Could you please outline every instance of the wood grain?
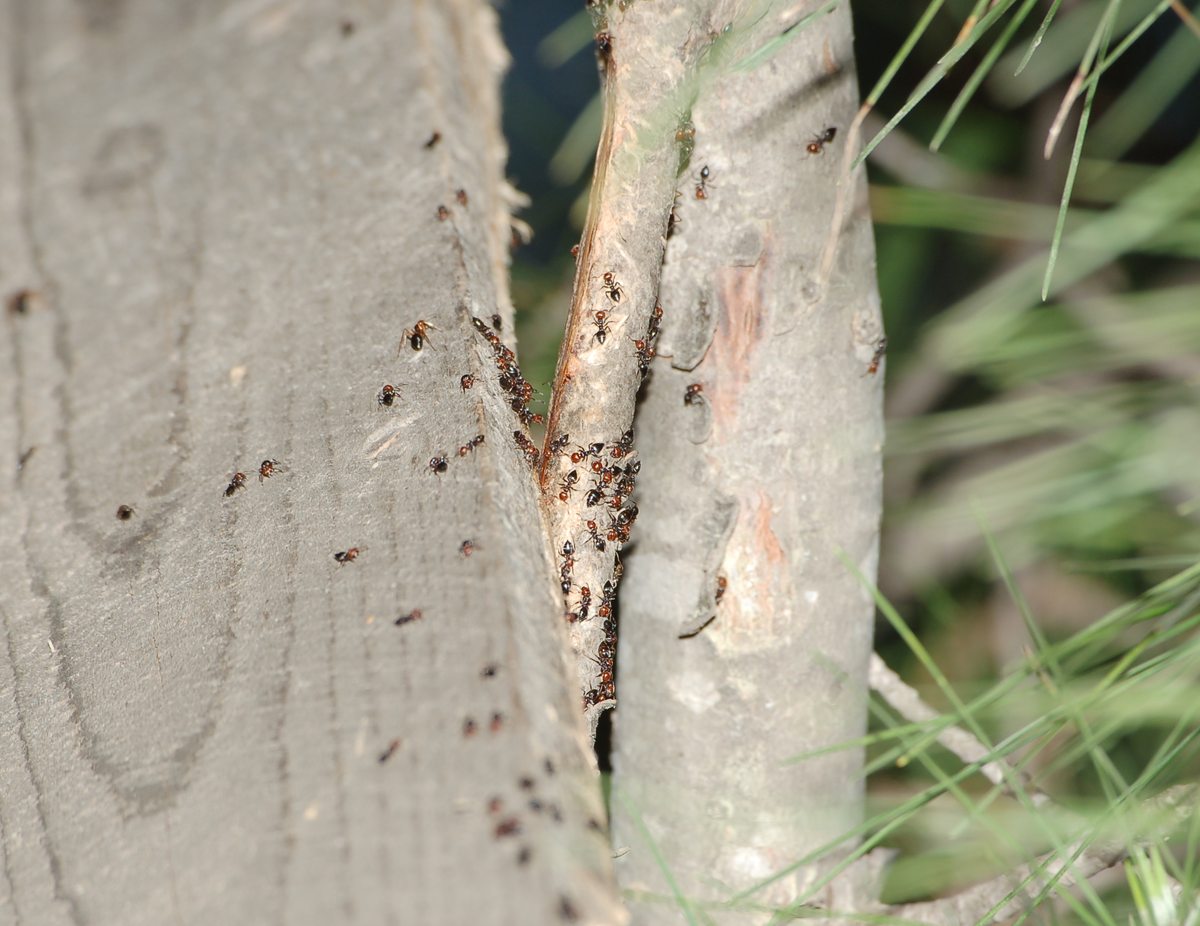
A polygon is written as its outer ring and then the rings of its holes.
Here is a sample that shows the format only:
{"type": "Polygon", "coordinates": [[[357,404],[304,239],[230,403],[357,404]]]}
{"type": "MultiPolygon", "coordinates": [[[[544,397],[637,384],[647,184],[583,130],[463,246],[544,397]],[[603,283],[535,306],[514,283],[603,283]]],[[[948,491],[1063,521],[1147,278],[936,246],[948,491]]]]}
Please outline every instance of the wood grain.
{"type": "Polygon", "coordinates": [[[575,694],[568,692],[565,644],[533,478],[511,444],[515,426],[469,318],[509,309],[502,269],[508,215],[496,91],[504,60],[491,11],[483,3],[3,1],[0,46],[0,293],[30,290],[23,312],[6,312],[0,327],[0,639],[0,923],[510,923],[619,922],[600,797],[575,694]],[[423,351],[398,346],[403,330],[422,317],[435,326],[423,351]],[[260,483],[254,471],[268,457],[288,467],[260,483]],[[391,408],[375,401],[385,382],[401,392],[391,408]],[[228,498],[223,492],[238,469],[250,478],[228,498]],[[456,449],[480,433],[486,442],[460,459],[456,449]],[[451,458],[443,475],[427,464],[443,452],[451,458]],[[478,376],[471,392],[457,386],[465,372],[478,376]],[[353,563],[332,554],[361,547],[353,563]],[[396,626],[414,608],[423,618],[396,626]]]}

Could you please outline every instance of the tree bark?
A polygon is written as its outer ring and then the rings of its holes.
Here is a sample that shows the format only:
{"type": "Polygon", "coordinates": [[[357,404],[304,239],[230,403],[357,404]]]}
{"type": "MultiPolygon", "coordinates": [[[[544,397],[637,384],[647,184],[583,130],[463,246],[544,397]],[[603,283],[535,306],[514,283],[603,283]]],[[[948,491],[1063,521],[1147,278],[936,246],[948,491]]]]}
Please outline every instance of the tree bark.
{"type": "Polygon", "coordinates": [[[339,3],[162,3],[157,0],[3,0],[0,57],[8,91],[0,100],[0,287],[9,300],[0,347],[0,432],[9,462],[0,471],[0,825],[2,920],[21,923],[501,923],[620,922],[594,766],[565,657],[566,641],[533,477],[513,444],[514,416],[472,315],[511,326],[505,272],[511,192],[504,181],[496,85],[505,60],[492,13],[483,2],[339,3]],[[420,351],[401,333],[422,318],[431,325],[420,351]],[[268,479],[256,477],[260,460],[280,461],[268,479]]]}
{"type": "Polygon", "coordinates": [[[860,822],[864,786],[860,752],[852,749],[793,764],[788,757],[854,738],[863,732],[873,613],[872,597],[848,564],[874,580],[881,502],[881,324],[864,177],[850,168],[857,140],[846,135],[858,102],[846,4],[777,40],[800,18],[794,7],[747,2],[708,22],[712,73],[694,106],[695,152],[680,179],[679,228],[668,244],[660,296],[665,315],[659,351],[638,415],[642,460],[639,529],[621,590],[613,809],[619,880],[637,901],[632,911],[637,923],[693,921],[699,905],[738,895],[761,912],[801,899],[822,869],[814,863],[789,868],[860,822]]]}

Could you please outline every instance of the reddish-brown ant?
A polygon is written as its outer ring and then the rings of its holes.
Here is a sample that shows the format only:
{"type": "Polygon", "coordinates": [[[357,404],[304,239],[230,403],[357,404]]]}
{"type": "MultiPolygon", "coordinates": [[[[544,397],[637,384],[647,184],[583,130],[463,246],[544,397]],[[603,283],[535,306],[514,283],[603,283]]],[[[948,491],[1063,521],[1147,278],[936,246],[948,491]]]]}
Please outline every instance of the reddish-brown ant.
{"type": "Polygon", "coordinates": [[[579,478],[578,470],[570,470],[563,478],[560,482],[560,491],[558,496],[560,500],[564,502],[568,501],[570,495],[574,490],[579,478]]]}
{"type": "Polygon", "coordinates": [[[439,205],[437,211],[437,217],[439,221],[445,221],[450,217],[450,213],[445,205],[439,205]]]}
{"type": "Polygon", "coordinates": [[[401,740],[397,738],[389,742],[384,751],[379,755],[378,760],[380,764],[386,763],[394,754],[398,749],[401,744],[401,740]]]}
{"type": "Polygon", "coordinates": [[[612,51],[612,35],[606,31],[602,31],[595,35],[595,41],[598,53],[605,59],[610,58],[612,51]]]}
{"type": "Polygon", "coordinates": [[[496,838],[501,838],[520,834],[521,830],[521,825],[519,821],[516,817],[509,817],[499,822],[495,827],[494,834],[496,838]]]}
{"type": "Polygon", "coordinates": [[[887,349],[888,341],[886,337],[880,337],[876,343],[874,353],[869,366],[863,376],[876,374],[887,349]]]}
{"type": "Polygon", "coordinates": [[[397,617],[394,622],[394,626],[403,626],[412,622],[420,621],[423,616],[422,611],[417,608],[408,613],[397,617]]]}
{"type": "Polygon", "coordinates": [[[461,391],[464,392],[472,388],[475,382],[475,377],[471,374],[464,374],[460,379],[460,383],[461,391]]]}
{"type": "Polygon", "coordinates": [[[621,301],[623,293],[623,289],[620,283],[616,280],[615,275],[612,271],[608,271],[603,274],[603,289],[607,297],[615,304],[621,301]]]}
{"type": "Polygon", "coordinates": [[[399,396],[399,391],[392,384],[385,384],[379,391],[377,395],[377,403],[382,407],[391,407],[395,401],[399,396]]]}
{"type": "Polygon", "coordinates": [[[530,466],[536,468],[540,459],[540,451],[527,436],[520,431],[513,431],[514,439],[530,466]]]}
{"type": "Polygon", "coordinates": [[[333,554],[333,558],[340,564],[344,564],[354,562],[358,557],[364,548],[360,547],[352,547],[346,550],[338,552],[333,554]]]}
{"type": "Polygon", "coordinates": [[[261,484],[264,480],[270,478],[277,472],[286,472],[286,467],[277,460],[273,459],[265,459],[260,464],[258,471],[258,477],[261,484]]]}
{"type": "Polygon", "coordinates": [[[448,468],[448,461],[445,455],[439,455],[431,458],[428,465],[431,472],[437,475],[440,475],[446,472],[448,468]]]}
{"type": "Polygon", "coordinates": [[[699,172],[699,181],[695,188],[695,198],[698,200],[706,200],[708,197],[708,183],[710,175],[710,169],[708,165],[704,165],[699,172]]]}
{"type": "Polygon", "coordinates": [[[456,198],[460,205],[464,207],[468,206],[468,195],[465,190],[460,188],[456,192],[456,198]]]}
{"type": "Polygon", "coordinates": [[[403,333],[403,339],[408,340],[412,351],[420,351],[428,337],[427,331],[436,327],[423,320],[418,320],[411,329],[406,329],[403,333]]]}
{"type": "Polygon", "coordinates": [[[470,717],[464,719],[462,729],[463,736],[466,738],[472,737],[476,733],[477,729],[476,722],[470,717]]]}
{"type": "Polygon", "coordinates": [[[603,452],[604,446],[604,442],[594,442],[585,447],[579,447],[577,451],[571,454],[570,458],[572,463],[577,464],[591,456],[598,456],[603,452]]]}
{"type": "Polygon", "coordinates": [[[240,489],[244,489],[246,485],[246,475],[242,472],[235,472],[231,478],[223,493],[227,497],[231,497],[234,493],[240,489]]]}
{"type": "Polygon", "coordinates": [[[491,718],[489,727],[491,733],[497,733],[502,728],[504,720],[503,714],[499,712],[494,712],[491,718]]]}
{"type": "Polygon", "coordinates": [[[30,289],[20,289],[10,295],[6,301],[7,312],[12,315],[26,315],[33,301],[36,297],[37,293],[30,289]]]}
{"type": "Polygon", "coordinates": [[[460,553],[463,557],[468,558],[474,553],[476,548],[474,542],[469,539],[463,541],[460,547],[460,553]]]}
{"type": "Polygon", "coordinates": [[[585,520],[585,524],[588,532],[588,542],[592,543],[599,552],[603,553],[606,548],[606,542],[604,538],[600,537],[597,525],[595,520],[585,520]]]}
{"type": "Polygon", "coordinates": [[[611,449],[611,454],[614,459],[620,459],[632,451],[634,433],[631,428],[623,434],[621,438],[611,449]]]}
{"type": "Polygon", "coordinates": [[[833,141],[837,132],[837,127],[828,127],[824,132],[814,136],[812,140],[807,144],[806,149],[810,155],[819,155],[823,153],[824,146],[833,141]]]}
{"type": "Polygon", "coordinates": [[[715,598],[715,602],[718,606],[720,604],[727,590],[728,584],[727,578],[723,575],[719,575],[717,578],[715,598]]]}
{"type": "Polygon", "coordinates": [[[702,401],[701,396],[703,389],[703,385],[699,383],[694,383],[686,386],[685,395],[683,401],[686,406],[691,406],[697,404],[702,401]]]}
{"type": "Polygon", "coordinates": [[[131,519],[135,512],[134,508],[128,505],[122,504],[116,510],[116,515],[117,519],[124,521],[131,519]]]}
{"type": "Polygon", "coordinates": [[[427,149],[432,149],[441,139],[441,133],[438,131],[434,131],[428,140],[424,143],[423,147],[427,149]]]}
{"type": "Polygon", "coordinates": [[[577,258],[579,253],[580,246],[577,244],[572,246],[570,250],[572,257],[577,258]]]}

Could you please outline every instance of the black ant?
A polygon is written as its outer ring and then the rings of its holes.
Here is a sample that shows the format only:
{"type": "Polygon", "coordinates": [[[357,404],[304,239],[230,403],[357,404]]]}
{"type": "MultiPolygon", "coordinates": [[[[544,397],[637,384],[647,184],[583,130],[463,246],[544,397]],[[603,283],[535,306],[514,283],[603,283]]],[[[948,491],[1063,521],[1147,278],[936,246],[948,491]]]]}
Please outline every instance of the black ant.
{"type": "Polygon", "coordinates": [[[703,385],[699,383],[694,383],[686,386],[685,395],[683,401],[686,406],[696,405],[702,401],[701,395],[703,391],[703,385]]]}
{"type": "Polygon", "coordinates": [[[431,472],[437,475],[440,475],[446,472],[448,468],[448,458],[444,455],[439,455],[431,458],[428,465],[431,472]]]}
{"type": "Polygon", "coordinates": [[[389,742],[386,748],[381,753],[378,758],[380,764],[386,763],[398,749],[401,744],[401,740],[397,738],[389,742]]]}
{"type": "Polygon", "coordinates": [[[382,407],[391,407],[395,401],[399,398],[399,391],[392,384],[385,384],[380,390],[377,395],[377,403],[382,407]]]}
{"type": "Polygon", "coordinates": [[[124,521],[131,519],[135,513],[135,509],[128,505],[122,504],[116,510],[116,515],[117,519],[124,521]]]}
{"type": "Polygon", "coordinates": [[[432,328],[437,329],[424,320],[418,320],[411,329],[406,329],[403,333],[403,339],[407,339],[413,351],[420,351],[428,338],[427,331],[432,328]]]}
{"type": "Polygon", "coordinates": [[[491,318],[492,324],[496,331],[500,331],[502,327],[502,317],[498,314],[493,314],[491,318]]]}
{"type": "Polygon", "coordinates": [[[225,497],[231,497],[240,489],[244,489],[246,485],[246,475],[242,472],[235,472],[232,477],[224,492],[225,497]]]}
{"type": "Polygon", "coordinates": [[[695,198],[698,200],[706,200],[708,197],[708,182],[710,175],[710,169],[708,165],[704,165],[699,172],[699,181],[695,188],[695,198]]]}
{"type": "Polygon", "coordinates": [[[888,341],[887,337],[881,337],[876,343],[873,356],[867,370],[863,376],[876,374],[887,349],[888,341]]]}
{"type": "Polygon", "coordinates": [[[615,304],[620,302],[623,294],[623,289],[620,283],[616,280],[615,275],[612,271],[608,271],[603,274],[603,288],[607,297],[615,304]]]}
{"type": "Polygon", "coordinates": [[[634,434],[632,427],[624,433],[621,438],[611,449],[611,454],[614,459],[619,459],[630,453],[632,449],[634,434]]]}
{"type": "Polygon", "coordinates": [[[552,441],[549,446],[549,452],[556,454],[563,454],[570,440],[569,435],[564,433],[552,441]]]}
{"type": "Polygon", "coordinates": [[[423,616],[422,611],[417,608],[408,613],[397,617],[394,622],[394,626],[403,626],[409,623],[422,620],[423,616]]]}
{"type": "Polygon", "coordinates": [[[587,507],[595,507],[604,497],[603,491],[597,487],[590,489],[585,499],[585,503],[587,507]]]}
{"type": "Polygon", "coordinates": [[[563,558],[563,562],[560,568],[560,574],[562,591],[564,595],[569,594],[572,585],[571,578],[575,561],[574,556],[575,549],[573,544],[569,539],[563,543],[561,555],[563,558]]]}
{"type": "Polygon", "coordinates": [[[822,154],[825,145],[832,142],[837,134],[837,127],[829,127],[822,133],[814,136],[812,140],[807,144],[806,149],[810,155],[818,155],[822,154]]]}

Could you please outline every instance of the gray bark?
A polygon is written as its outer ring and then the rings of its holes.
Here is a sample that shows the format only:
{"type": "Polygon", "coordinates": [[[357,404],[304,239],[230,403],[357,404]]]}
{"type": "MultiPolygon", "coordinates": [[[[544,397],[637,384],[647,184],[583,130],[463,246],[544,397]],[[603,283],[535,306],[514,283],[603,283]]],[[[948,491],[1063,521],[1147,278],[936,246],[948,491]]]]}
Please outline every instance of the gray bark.
{"type": "Polygon", "coordinates": [[[14,297],[0,329],[0,500],[0,921],[20,923],[498,923],[619,922],[599,792],[573,685],[534,480],[511,441],[516,422],[470,316],[510,315],[504,277],[509,206],[497,117],[497,81],[504,62],[491,11],[480,2],[163,3],[158,0],[3,0],[0,12],[0,292],[14,297]],[[413,352],[400,333],[422,317],[434,327],[423,350],[413,352]],[[259,483],[254,469],[274,457],[288,468],[259,483]],[[384,383],[401,392],[391,407],[375,400],[384,383]],[[246,488],[223,492],[237,469],[248,474],[246,488]],[[480,433],[486,442],[459,458],[455,450],[480,433]],[[440,453],[451,457],[442,475],[428,465],[440,453]],[[342,565],[332,555],[356,547],[363,552],[342,565]],[[393,623],[418,608],[423,619],[393,623]]]}
{"type": "MultiPolygon", "coordinates": [[[[852,749],[795,764],[788,757],[855,738],[864,730],[873,609],[870,594],[841,557],[874,580],[881,501],[882,375],[868,372],[882,334],[864,177],[849,170],[856,140],[847,130],[858,103],[847,5],[790,36],[774,56],[744,71],[734,66],[800,18],[794,4],[723,5],[705,30],[712,43],[712,77],[700,90],[693,113],[696,149],[680,181],[679,230],[668,245],[661,292],[665,323],[657,360],[638,415],[642,467],[639,528],[621,589],[613,809],[619,880],[638,900],[633,912],[637,923],[693,921],[701,904],[722,902],[794,864],[856,825],[863,813],[861,752],[852,749]],[[805,147],[832,125],[841,132],[813,154],[805,147]],[[703,388],[691,405],[683,399],[693,383],[703,388]],[[695,194],[707,164],[706,199],[695,194]],[[717,602],[718,579],[728,586],[717,602]]],[[[762,911],[803,899],[822,866],[802,864],[744,899],[762,911]]]]}

